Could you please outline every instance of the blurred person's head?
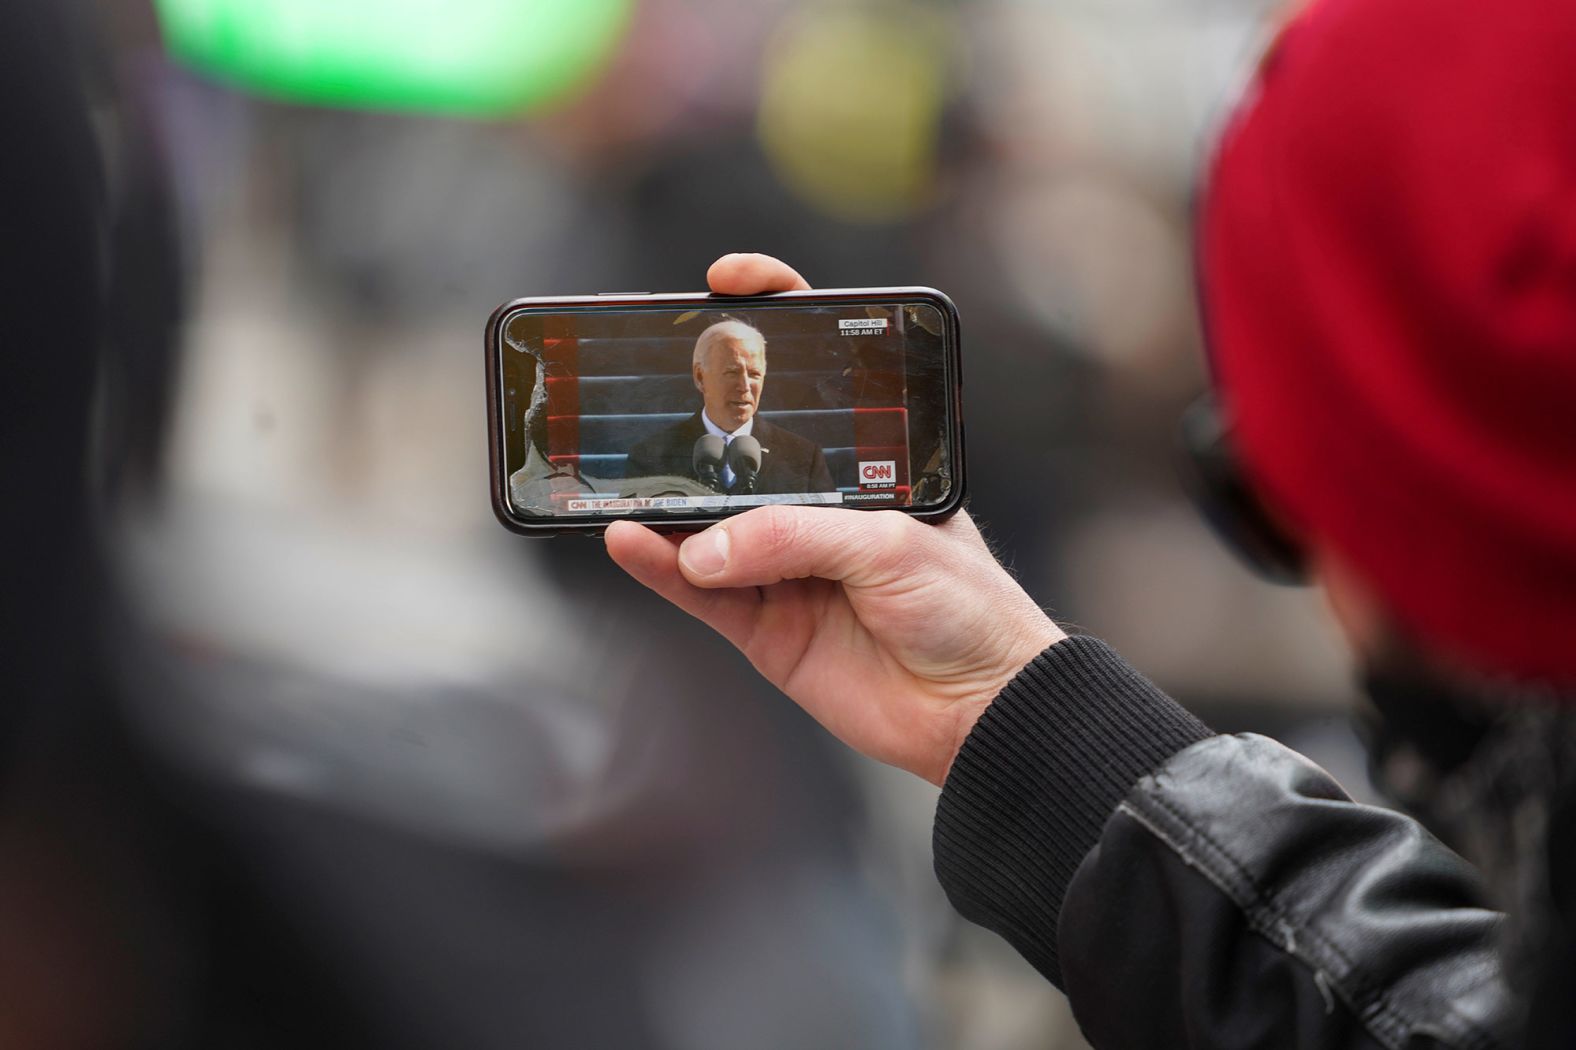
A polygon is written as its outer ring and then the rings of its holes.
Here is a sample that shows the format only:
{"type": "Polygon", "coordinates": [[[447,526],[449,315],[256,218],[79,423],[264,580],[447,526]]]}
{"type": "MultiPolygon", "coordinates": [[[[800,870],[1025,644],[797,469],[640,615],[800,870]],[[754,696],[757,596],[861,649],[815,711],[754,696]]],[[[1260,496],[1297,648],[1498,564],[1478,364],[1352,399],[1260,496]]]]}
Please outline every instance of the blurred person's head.
{"type": "Polygon", "coordinates": [[[730,433],[749,422],[758,408],[766,370],[766,346],[764,337],[758,330],[741,321],[729,320],[710,325],[697,339],[692,356],[692,371],[694,383],[704,399],[705,414],[716,426],[730,433]]]}
{"type": "Polygon", "coordinates": [[[1315,0],[1288,28],[1265,63],[1253,95],[1226,131],[1211,173],[1201,227],[1201,291],[1219,389],[1250,482],[1299,536],[1347,631],[1368,656],[1404,645],[1437,666],[1565,684],[1576,683],[1576,61],[1576,7],[1563,0],[1315,0]]]}

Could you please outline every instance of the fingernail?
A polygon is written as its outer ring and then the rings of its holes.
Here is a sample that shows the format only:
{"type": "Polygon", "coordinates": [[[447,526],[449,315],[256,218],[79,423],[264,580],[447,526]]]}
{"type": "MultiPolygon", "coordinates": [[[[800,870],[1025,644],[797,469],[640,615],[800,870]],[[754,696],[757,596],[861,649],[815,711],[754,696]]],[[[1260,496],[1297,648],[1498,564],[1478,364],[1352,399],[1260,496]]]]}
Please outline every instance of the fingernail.
{"type": "Polygon", "coordinates": [[[689,571],[698,576],[709,576],[720,572],[726,564],[729,542],[726,530],[719,527],[715,527],[690,538],[680,546],[680,560],[689,571]]]}

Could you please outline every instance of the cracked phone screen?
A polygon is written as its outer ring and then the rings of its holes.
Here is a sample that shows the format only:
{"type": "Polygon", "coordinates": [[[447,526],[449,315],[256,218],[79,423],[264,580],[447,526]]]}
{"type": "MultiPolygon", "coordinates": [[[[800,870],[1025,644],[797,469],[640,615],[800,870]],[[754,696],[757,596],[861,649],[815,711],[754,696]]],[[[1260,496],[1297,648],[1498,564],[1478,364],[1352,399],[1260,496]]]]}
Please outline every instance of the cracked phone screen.
{"type": "Polygon", "coordinates": [[[506,491],[511,510],[523,518],[558,521],[728,513],[770,503],[837,505],[872,509],[939,507],[953,494],[955,382],[947,344],[950,330],[942,311],[929,303],[842,302],[710,309],[521,307],[500,322],[500,384],[506,491]]]}

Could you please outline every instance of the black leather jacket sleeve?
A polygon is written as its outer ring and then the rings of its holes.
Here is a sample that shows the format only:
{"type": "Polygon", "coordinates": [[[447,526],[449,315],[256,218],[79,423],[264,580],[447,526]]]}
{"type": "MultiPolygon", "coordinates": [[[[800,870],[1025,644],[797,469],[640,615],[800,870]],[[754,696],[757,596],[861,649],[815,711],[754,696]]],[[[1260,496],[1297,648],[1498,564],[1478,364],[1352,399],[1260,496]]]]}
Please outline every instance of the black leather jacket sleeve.
{"type": "Polygon", "coordinates": [[[1068,995],[1083,1031],[1100,1050],[1128,1047],[1507,1047],[1516,1020],[1495,947],[1501,916],[1489,908],[1474,870],[1406,816],[1351,802],[1328,775],[1297,754],[1265,738],[1214,736],[1097,640],[1076,637],[1050,648],[1020,674],[984,714],[954,762],[938,806],[935,834],[936,871],[955,906],[967,917],[1001,933],[1068,995]]]}

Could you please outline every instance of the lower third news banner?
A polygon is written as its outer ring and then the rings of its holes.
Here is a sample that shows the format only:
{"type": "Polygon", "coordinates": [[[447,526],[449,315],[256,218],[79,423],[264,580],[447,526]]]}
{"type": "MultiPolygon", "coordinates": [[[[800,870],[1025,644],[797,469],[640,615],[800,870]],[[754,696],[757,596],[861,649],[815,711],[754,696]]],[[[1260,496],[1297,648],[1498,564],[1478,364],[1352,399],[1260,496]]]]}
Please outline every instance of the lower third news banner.
{"type": "Polygon", "coordinates": [[[566,498],[565,505],[567,511],[585,513],[625,513],[642,510],[704,510],[771,505],[832,505],[844,502],[844,494],[839,492],[788,494],[725,494],[698,496],[623,497],[612,494],[585,493],[566,498]]]}

